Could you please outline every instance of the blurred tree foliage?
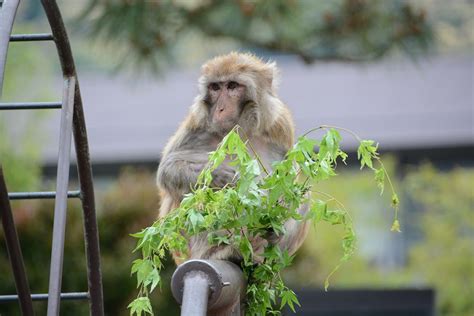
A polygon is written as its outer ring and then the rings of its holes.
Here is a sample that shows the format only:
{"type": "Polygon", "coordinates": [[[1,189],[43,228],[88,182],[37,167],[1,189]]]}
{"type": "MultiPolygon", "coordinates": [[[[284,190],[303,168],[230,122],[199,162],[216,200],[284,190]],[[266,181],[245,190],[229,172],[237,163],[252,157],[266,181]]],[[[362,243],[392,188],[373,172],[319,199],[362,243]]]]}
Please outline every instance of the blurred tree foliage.
{"type": "MultiPolygon", "coordinates": [[[[106,315],[128,315],[127,305],[136,296],[136,280],[130,276],[130,264],[137,256],[131,253],[135,246],[135,239],[128,236],[153,222],[157,216],[158,197],[155,187],[155,179],[151,173],[137,170],[125,170],[111,189],[98,198],[98,222],[99,226],[104,297],[106,315]]],[[[25,261],[28,278],[33,293],[47,293],[48,284],[54,201],[15,201],[12,206],[25,261]]],[[[86,264],[84,250],[82,211],[79,201],[71,201],[68,207],[62,290],[66,292],[87,290],[86,264]]],[[[11,294],[16,292],[10,266],[6,256],[6,250],[3,238],[3,230],[0,230],[0,253],[5,255],[0,256],[0,294],[11,294]]],[[[163,288],[161,294],[158,290],[153,296],[154,309],[161,315],[178,315],[178,308],[171,297],[170,288],[163,288]]],[[[88,315],[88,302],[64,301],[61,305],[61,315],[88,315]]],[[[20,310],[17,304],[0,304],[0,315],[20,315],[20,310]]],[[[34,302],[36,314],[45,316],[47,306],[46,302],[34,302]]],[[[168,267],[163,276],[168,284],[175,266],[170,259],[168,267]]]]}
{"type": "MultiPolygon", "coordinates": [[[[409,169],[404,177],[396,185],[403,193],[401,201],[410,201],[401,207],[402,234],[389,234],[388,229],[391,218],[390,212],[383,212],[384,202],[366,199],[374,194],[370,186],[372,179],[367,175],[357,175],[351,172],[343,174],[323,190],[335,190],[339,199],[354,213],[353,217],[357,227],[356,232],[359,238],[359,249],[356,256],[335,274],[332,281],[334,287],[370,288],[422,287],[433,287],[436,291],[438,309],[438,315],[451,315],[466,316],[474,314],[474,225],[473,209],[474,205],[474,192],[472,188],[474,181],[474,169],[459,168],[446,172],[441,172],[428,163],[419,167],[409,169]],[[403,266],[387,266],[387,261],[392,253],[397,251],[397,240],[408,249],[403,266]]],[[[293,265],[286,273],[286,278],[297,285],[322,287],[324,279],[341,254],[339,250],[339,236],[334,236],[334,228],[318,224],[311,232],[293,265]]]]}
{"type": "MultiPolygon", "coordinates": [[[[10,191],[19,191],[38,190],[41,171],[40,159],[42,135],[40,131],[45,118],[46,112],[0,111],[0,162],[3,167],[6,180],[10,191]]],[[[5,69],[4,85],[0,92],[0,100],[17,102],[26,101],[47,101],[51,95],[52,87],[53,61],[47,57],[51,54],[51,50],[37,45],[25,44],[27,48],[19,46],[16,42],[9,45],[9,51],[5,69]],[[41,73],[41,76],[31,76],[32,73],[41,73]]],[[[34,33],[34,25],[24,23],[14,28],[16,33],[34,33]]],[[[58,64],[58,72],[60,69],[58,64]]]]}
{"type": "Polygon", "coordinates": [[[247,47],[264,49],[275,52],[295,54],[308,63],[318,60],[355,61],[366,61],[376,59],[385,55],[396,47],[412,56],[426,49],[430,44],[432,37],[431,27],[427,21],[424,9],[416,7],[407,1],[349,0],[327,1],[297,0],[240,0],[234,1],[212,0],[178,0],[174,1],[126,0],[91,0],[80,16],[79,21],[92,34],[120,44],[127,56],[158,68],[168,62],[174,56],[176,44],[190,33],[198,34],[205,40],[228,38],[235,40],[247,47]]]}
{"type": "MultiPolygon", "coordinates": [[[[14,137],[8,130],[6,117],[0,115],[0,164],[3,168],[5,177],[8,182],[9,191],[25,191],[38,189],[39,179],[40,181],[41,168],[39,162],[39,146],[31,136],[34,135],[34,123],[30,125],[23,131],[14,137]]],[[[31,117],[27,120],[31,123],[31,117]]]]}
{"type": "Polygon", "coordinates": [[[408,174],[404,182],[406,189],[413,196],[415,203],[423,210],[417,222],[423,237],[410,249],[409,266],[412,274],[418,276],[423,281],[439,290],[437,297],[441,315],[474,315],[474,309],[474,199],[474,169],[457,169],[449,173],[439,173],[431,166],[425,165],[416,172],[408,174]]]}
{"type": "MultiPolygon", "coordinates": [[[[411,204],[401,208],[402,234],[389,233],[392,215],[388,210],[383,212],[386,202],[372,199],[376,194],[371,174],[345,170],[326,187],[321,189],[337,192],[337,196],[353,214],[359,238],[359,248],[353,260],[343,266],[333,277],[330,288],[353,287],[393,287],[433,286],[437,292],[439,315],[472,315],[474,311],[472,299],[474,293],[473,228],[472,208],[474,201],[471,185],[474,181],[474,171],[469,169],[457,169],[447,172],[440,172],[428,164],[410,171],[396,185],[406,193],[402,200],[412,200],[411,204]],[[394,251],[389,238],[406,238],[409,228],[418,232],[418,237],[409,249],[404,267],[388,267],[381,261],[374,260],[374,254],[385,248],[389,253],[394,251]],[[375,246],[375,252],[369,252],[375,246]]],[[[136,294],[136,280],[130,276],[130,264],[137,256],[131,253],[136,241],[128,235],[149,225],[156,218],[158,201],[154,173],[130,169],[124,171],[110,190],[104,194],[98,196],[98,218],[100,234],[106,315],[128,315],[127,305],[136,294]]],[[[34,292],[47,292],[53,208],[52,201],[18,202],[13,203],[15,217],[25,258],[28,276],[34,292]]],[[[285,272],[285,277],[293,286],[302,287],[314,286],[322,288],[325,278],[341,256],[339,238],[334,236],[334,229],[319,224],[311,233],[296,259],[293,267],[285,272]]],[[[70,204],[68,214],[67,241],[65,246],[63,291],[86,290],[86,277],[81,212],[79,203],[75,201],[70,204]]],[[[178,308],[171,296],[169,287],[164,285],[161,290],[153,293],[152,301],[155,309],[159,315],[178,315],[178,308]]],[[[87,304],[79,302],[63,302],[61,309],[63,315],[87,315],[87,304]]],[[[0,293],[4,294],[16,292],[10,272],[1,276],[0,293]]],[[[16,304],[1,304],[0,314],[11,315],[20,314],[16,304]]],[[[169,284],[174,265],[170,259],[165,270],[163,285],[169,284]]],[[[0,271],[11,271],[6,256],[0,256],[0,271]]],[[[40,315],[45,313],[46,303],[36,302],[35,307],[40,315]]],[[[0,239],[0,253],[6,253],[4,242],[0,239]]]]}

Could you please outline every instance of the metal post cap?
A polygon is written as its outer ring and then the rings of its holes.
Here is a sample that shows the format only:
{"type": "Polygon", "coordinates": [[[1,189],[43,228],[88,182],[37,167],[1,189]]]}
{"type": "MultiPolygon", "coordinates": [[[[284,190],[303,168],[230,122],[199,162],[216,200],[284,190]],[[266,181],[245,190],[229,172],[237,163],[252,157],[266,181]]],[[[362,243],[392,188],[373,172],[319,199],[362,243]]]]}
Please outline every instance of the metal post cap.
{"type": "Polygon", "coordinates": [[[207,260],[193,259],[186,262],[177,267],[172,277],[171,287],[173,295],[177,302],[181,304],[183,300],[183,296],[184,282],[186,277],[194,275],[198,273],[206,278],[209,286],[208,312],[219,310],[233,305],[242,298],[245,297],[245,290],[246,282],[242,272],[238,266],[231,262],[223,260],[207,260]]]}

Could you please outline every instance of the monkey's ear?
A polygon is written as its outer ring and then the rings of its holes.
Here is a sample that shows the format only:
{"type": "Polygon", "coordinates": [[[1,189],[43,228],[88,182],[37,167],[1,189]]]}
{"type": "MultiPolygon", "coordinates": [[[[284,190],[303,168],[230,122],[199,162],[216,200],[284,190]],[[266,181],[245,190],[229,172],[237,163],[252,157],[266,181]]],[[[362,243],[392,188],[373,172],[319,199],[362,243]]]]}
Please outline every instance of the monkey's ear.
{"type": "Polygon", "coordinates": [[[208,111],[207,106],[199,94],[195,99],[194,102],[190,108],[189,116],[188,117],[188,126],[192,129],[194,129],[200,127],[205,126],[208,114],[208,111]]]}
{"type": "Polygon", "coordinates": [[[265,82],[267,83],[272,92],[276,92],[277,89],[280,81],[280,73],[275,61],[272,62],[269,62],[265,64],[265,69],[263,73],[265,82]]]}
{"type": "MultiPolygon", "coordinates": [[[[205,98],[207,94],[207,85],[208,83],[206,78],[204,77],[206,76],[201,76],[198,80],[198,85],[199,95],[202,101],[205,98]]],[[[195,101],[196,103],[196,100],[195,101]]]]}

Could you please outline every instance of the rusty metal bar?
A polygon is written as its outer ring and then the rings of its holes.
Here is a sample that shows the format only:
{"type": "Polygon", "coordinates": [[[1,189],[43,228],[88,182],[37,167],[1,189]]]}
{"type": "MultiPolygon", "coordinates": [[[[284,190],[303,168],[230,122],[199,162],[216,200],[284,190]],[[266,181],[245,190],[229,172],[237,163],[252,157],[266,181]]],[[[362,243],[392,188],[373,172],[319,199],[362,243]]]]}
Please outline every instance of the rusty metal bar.
{"type": "Polygon", "coordinates": [[[41,0],[44,9],[48,19],[58,52],[64,77],[69,77],[73,76],[77,77],[76,74],[74,61],[71,48],[69,43],[69,39],[63,21],[59,8],[55,0],[41,0]]]}
{"type": "Polygon", "coordinates": [[[72,125],[74,102],[74,94],[76,82],[76,77],[69,77],[65,81],[63,100],[64,108],[63,106],[61,116],[57,177],[53,232],[49,283],[48,316],[59,315],[59,307],[61,288],[63,261],[64,245],[66,223],[67,199],[67,190],[69,179],[69,172],[72,135],[72,125]]]}
{"type": "Polygon", "coordinates": [[[173,295],[176,300],[181,306],[181,315],[207,316],[241,316],[241,300],[244,298],[246,285],[245,279],[242,272],[238,266],[231,262],[222,260],[190,260],[178,266],[172,277],[171,286],[173,295]]]}
{"type": "Polygon", "coordinates": [[[19,300],[20,302],[20,307],[23,315],[34,315],[31,297],[31,293],[29,287],[22,254],[17,233],[15,226],[9,201],[7,188],[4,179],[2,168],[0,164],[0,218],[4,231],[7,250],[12,268],[19,300]]]}
{"type": "Polygon", "coordinates": [[[100,263],[100,256],[99,233],[97,223],[95,204],[93,180],[91,164],[90,160],[87,133],[85,125],[85,119],[78,85],[76,88],[76,94],[73,123],[73,130],[77,160],[77,166],[80,183],[81,196],[84,218],[84,231],[88,278],[89,290],[91,297],[90,301],[91,315],[104,315],[102,279],[100,263]]]}
{"type": "Polygon", "coordinates": [[[18,8],[19,0],[10,0],[3,3],[0,12],[0,96],[2,95],[2,91],[3,83],[4,73],[6,62],[6,58],[9,45],[10,37],[11,32],[17,9],[18,8]]]}
{"type": "MultiPolygon", "coordinates": [[[[35,199],[53,199],[57,196],[55,191],[47,191],[45,192],[12,192],[8,194],[9,199],[12,200],[35,199]]],[[[68,191],[67,193],[67,197],[70,198],[81,198],[81,193],[78,189],[77,191],[68,191]]]]}
{"type": "Polygon", "coordinates": [[[83,209],[84,223],[84,233],[86,254],[88,278],[89,292],[91,297],[90,302],[91,315],[104,315],[102,279],[100,261],[100,254],[99,233],[97,223],[95,203],[93,179],[89,151],[88,141],[85,120],[79,88],[80,87],[76,86],[75,102],[73,122],[73,131],[77,161],[78,176],[80,181],[81,199],[83,209]]]}
{"type": "Polygon", "coordinates": [[[15,34],[10,36],[10,42],[16,42],[35,41],[50,41],[54,40],[54,38],[52,34],[48,33],[40,33],[38,34],[15,34]]]}
{"type": "MultiPolygon", "coordinates": [[[[84,231],[90,301],[90,309],[91,315],[104,315],[102,281],[100,263],[100,256],[99,235],[98,231],[95,207],[94,190],[85,120],[79,86],[79,84],[76,84],[74,104],[73,130],[77,159],[77,165],[81,191],[84,220],[84,231]]],[[[63,75],[65,77],[75,76],[77,79],[72,53],[67,34],[57,3],[53,0],[41,0],[54,36],[60,59],[63,75]]]]}
{"type": "Polygon", "coordinates": [[[0,110],[27,110],[48,109],[59,109],[63,106],[61,102],[13,102],[11,103],[0,103],[0,110]]]}
{"type": "MultiPolygon", "coordinates": [[[[71,292],[67,293],[61,293],[60,297],[61,301],[66,300],[86,300],[90,298],[88,292],[71,292]]],[[[2,303],[6,303],[19,300],[18,299],[18,295],[4,295],[0,296],[0,304],[2,303]]],[[[49,298],[47,293],[42,293],[40,294],[32,294],[31,297],[32,301],[45,301],[49,298]]]]}

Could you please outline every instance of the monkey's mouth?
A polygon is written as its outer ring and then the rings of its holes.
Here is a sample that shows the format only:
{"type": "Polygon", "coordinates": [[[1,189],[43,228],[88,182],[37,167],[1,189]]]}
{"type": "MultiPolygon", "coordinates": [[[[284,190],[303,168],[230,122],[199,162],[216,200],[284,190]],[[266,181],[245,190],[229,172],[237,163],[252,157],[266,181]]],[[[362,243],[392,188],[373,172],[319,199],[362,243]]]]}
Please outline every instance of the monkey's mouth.
{"type": "Polygon", "coordinates": [[[214,122],[211,128],[211,132],[212,132],[218,136],[223,137],[229,133],[237,124],[238,122],[235,120],[222,120],[224,121],[214,122]]]}

